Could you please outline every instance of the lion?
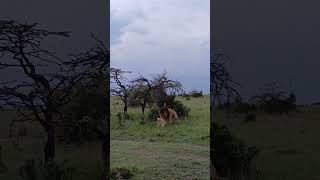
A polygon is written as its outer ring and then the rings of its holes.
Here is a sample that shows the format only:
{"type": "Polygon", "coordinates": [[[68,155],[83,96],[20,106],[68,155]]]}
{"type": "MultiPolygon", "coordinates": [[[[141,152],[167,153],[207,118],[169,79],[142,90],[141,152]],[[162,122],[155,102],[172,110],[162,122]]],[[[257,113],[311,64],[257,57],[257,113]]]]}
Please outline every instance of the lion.
{"type": "Polygon", "coordinates": [[[159,115],[161,119],[163,119],[170,124],[174,121],[172,120],[176,120],[178,117],[178,116],[175,110],[174,110],[170,108],[164,107],[160,109],[160,111],[159,115]]]}
{"type": "Polygon", "coordinates": [[[166,120],[160,117],[161,118],[157,118],[157,122],[158,126],[162,127],[166,126],[167,122],[166,120]]]}

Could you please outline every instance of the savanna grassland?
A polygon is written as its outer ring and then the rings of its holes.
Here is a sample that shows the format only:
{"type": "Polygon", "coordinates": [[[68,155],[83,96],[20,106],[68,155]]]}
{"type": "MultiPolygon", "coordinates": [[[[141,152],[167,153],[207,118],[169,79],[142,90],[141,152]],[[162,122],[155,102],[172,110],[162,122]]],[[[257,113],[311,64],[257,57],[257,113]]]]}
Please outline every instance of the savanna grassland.
{"type": "MultiPolygon", "coordinates": [[[[141,111],[139,107],[135,108],[131,107],[128,109],[128,113],[132,118],[122,122],[122,126],[119,125],[119,120],[116,114],[122,111],[122,103],[118,98],[112,97],[110,102],[111,106],[111,168],[120,167],[131,169],[134,175],[132,179],[142,180],[143,179],[149,180],[172,179],[200,179],[202,180],[209,179],[209,165],[210,117],[209,96],[205,96],[196,98],[192,97],[188,100],[182,97],[175,98],[180,101],[185,105],[191,109],[189,117],[182,119],[181,118],[175,123],[163,128],[157,127],[156,123],[151,121],[145,123],[141,123],[141,111]]],[[[145,119],[147,119],[148,109],[145,114],[145,119]]]]}
{"type": "MultiPolygon", "coordinates": [[[[16,124],[13,129],[14,139],[9,139],[9,130],[11,119],[15,117],[15,112],[1,112],[0,117],[1,123],[0,140],[0,144],[2,148],[2,162],[6,167],[7,170],[3,170],[1,163],[0,167],[0,180],[13,180],[22,179],[19,175],[19,167],[27,160],[36,160],[36,162],[43,159],[43,150],[46,138],[42,129],[37,122],[31,123],[29,122],[16,124]],[[19,133],[21,137],[17,137],[19,133]]],[[[78,180],[99,179],[101,172],[101,146],[98,142],[94,142],[78,144],[68,144],[60,142],[57,142],[56,147],[56,162],[64,169],[70,168],[75,170],[72,174],[72,178],[78,180]]]]}
{"type": "Polygon", "coordinates": [[[320,120],[320,106],[299,106],[297,112],[291,112],[287,115],[269,115],[258,112],[256,116],[256,121],[248,122],[244,122],[245,116],[237,114],[232,114],[230,118],[226,118],[225,111],[219,111],[215,112],[214,119],[220,124],[226,125],[234,135],[243,140],[249,145],[254,145],[258,147],[260,151],[259,155],[257,156],[256,163],[259,170],[261,170],[263,179],[272,180],[313,180],[320,179],[320,158],[319,154],[320,148],[319,134],[320,120]]]}

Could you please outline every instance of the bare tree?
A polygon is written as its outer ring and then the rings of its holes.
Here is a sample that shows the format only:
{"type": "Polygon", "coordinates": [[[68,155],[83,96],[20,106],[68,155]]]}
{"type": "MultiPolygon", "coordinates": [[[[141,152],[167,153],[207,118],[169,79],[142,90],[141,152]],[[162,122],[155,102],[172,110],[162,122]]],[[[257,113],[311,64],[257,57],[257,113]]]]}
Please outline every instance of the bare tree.
{"type": "Polygon", "coordinates": [[[119,96],[122,101],[124,104],[123,112],[126,114],[128,110],[128,100],[129,94],[132,88],[132,87],[129,83],[124,75],[124,74],[128,73],[132,73],[129,71],[124,71],[120,69],[115,68],[111,68],[110,71],[110,78],[113,80],[110,82],[116,86],[111,88],[111,93],[114,95],[119,96]]]}
{"type": "Polygon", "coordinates": [[[231,75],[228,71],[226,67],[226,63],[230,58],[222,53],[215,53],[210,63],[210,74],[211,78],[210,82],[212,99],[211,107],[213,108],[217,99],[219,105],[221,105],[222,98],[225,98],[227,101],[227,103],[230,103],[230,99],[233,97],[238,97],[239,95],[237,89],[240,85],[236,82],[234,81],[231,75]]]}
{"type": "Polygon", "coordinates": [[[81,71],[87,75],[87,77],[81,85],[85,90],[90,92],[94,92],[101,96],[105,100],[100,101],[102,105],[106,105],[105,110],[102,110],[102,115],[100,112],[99,120],[97,126],[93,127],[93,131],[97,133],[101,141],[102,168],[101,180],[105,180],[109,179],[110,175],[110,168],[109,164],[110,160],[110,145],[109,141],[110,137],[110,109],[109,105],[110,99],[110,51],[106,48],[105,43],[93,35],[91,36],[97,41],[96,46],[83,53],[76,55],[72,55],[73,60],[65,63],[72,69],[77,69],[81,71]]]}
{"type": "Polygon", "coordinates": [[[21,116],[20,121],[38,121],[46,131],[47,135],[47,140],[44,151],[45,155],[45,161],[47,161],[54,158],[55,146],[55,137],[56,115],[62,105],[67,104],[70,100],[67,95],[63,96],[57,96],[57,99],[52,99],[53,95],[63,91],[66,92],[71,92],[73,87],[82,77],[76,74],[65,76],[60,73],[41,73],[39,67],[47,66],[45,63],[61,67],[63,62],[51,52],[41,47],[41,41],[51,36],[57,36],[68,37],[68,32],[51,32],[44,30],[36,29],[37,24],[22,24],[12,21],[0,21],[0,37],[1,69],[3,70],[7,68],[15,68],[18,70],[22,70],[24,77],[9,84],[3,85],[0,89],[0,99],[4,106],[14,108],[19,114],[21,116]]]}
{"type": "MultiPolygon", "coordinates": [[[[20,122],[31,121],[35,121],[39,122],[46,132],[47,139],[44,151],[44,155],[45,163],[55,158],[55,147],[56,127],[60,126],[64,126],[71,122],[70,117],[63,112],[65,106],[71,103],[73,98],[77,92],[77,88],[88,86],[92,83],[93,76],[102,75],[106,61],[109,55],[107,50],[102,46],[102,42],[97,41],[98,46],[78,55],[71,55],[70,60],[63,60],[54,53],[43,47],[43,41],[53,37],[68,37],[70,32],[52,32],[40,29],[36,23],[32,24],[27,23],[23,24],[13,21],[0,21],[0,67],[3,72],[11,68],[21,74],[19,78],[9,82],[1,83],[0,90],[0,102],[3,108],[15,110],[20,117],[14,121],[20,122]]],[[[107,128],[104,137],[108,136],[109,131],[107,128]]]]}
{"type": "MultiPolygon", "coordinates": [[[[240,97],[239,92],[238,94],[237,88],[239,85],[238,83],[234,81],[231,75],[228,71],[226,66],[226,62],[231,59],[229,57],[222,53],[215,53],[211,59],[210,64],[210,90],[211,102],[210,106],[211,112],[210,118],[211,117],[210,124],[211,122],[210,131],[210,135],[211,137],[215,137],[216,135],[217,125],[214,119],[213,111],[215,106],[215,102],[218,101],[218,105],[221,105],[223,98],[226,99],[228,106],[230,103],[230,99],[235,96],[240,97]]],[[[214,161],[216,152],[215,151],[214,147],[215,143],[215,139],[211,138],[210,144],[211,148],[210,149],[212,155],[211,157],[210,166],[211,170],[217,170],[214,166],[214,161]]],[[[226,113],[228,117],[229,112],[228,107],[226,113]]],[[[217,171],[217,174],[222,173],[217,171]]]]}

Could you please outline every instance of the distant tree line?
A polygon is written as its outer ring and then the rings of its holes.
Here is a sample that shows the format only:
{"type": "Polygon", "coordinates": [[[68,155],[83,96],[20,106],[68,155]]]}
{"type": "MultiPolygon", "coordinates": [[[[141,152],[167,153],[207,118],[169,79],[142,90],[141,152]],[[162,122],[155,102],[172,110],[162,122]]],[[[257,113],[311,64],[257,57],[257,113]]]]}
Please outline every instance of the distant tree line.
{"type": "Polygon", "coordinates": [[[203,95],[203,94],[202,90],[193,89],[194,90],[192,90],[188,93],[184,92],[184,93],[180,95],[187,98],[190,97],[202,97],[203,95]]]}
{"type": "MultiPolygon", "coordinates": [[[[239,113],[244,113],[255,112],[259,110],[266,113],[271,114],[277,114],[288,113],[291,111],[295,111],[296,109],[296,97],[293,91],[287,93],[283,91],[280,91],[278,86],[276,82],[272,82],[265,85],[265,87],[263,88],[261,93],[252,97],[247,101],[243,100],[240,95],[234,98],[234,101],[230,104],[229,105],[234,112],[239,113]]],[[[224,109],[226,108],[226,104],[221,104],[218,108],[220,109],[224,109]]]]}

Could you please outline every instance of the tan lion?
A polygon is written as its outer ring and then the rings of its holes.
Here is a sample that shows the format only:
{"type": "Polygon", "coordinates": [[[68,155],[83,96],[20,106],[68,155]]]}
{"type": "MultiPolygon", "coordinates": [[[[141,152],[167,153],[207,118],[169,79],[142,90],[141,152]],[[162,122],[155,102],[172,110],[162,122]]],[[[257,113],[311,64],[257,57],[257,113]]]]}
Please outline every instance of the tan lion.
{"type": "Polygon", "coordinates": [[[178,116],[175,110],[174,110],[170,108],[164,107],[160,109],[160,111],[159,115],[161,119],[158,121],[162,121],[165,120],[167,124],[168,123],[171,124],[172,122],[178,118],[178,116]]]}
{"type": "Polygon", "coordinates": [[[161,118],[157,118],[157,122],[158,126],[162,127],[166,126],[167,122],[165,119],[161,118]]]}

